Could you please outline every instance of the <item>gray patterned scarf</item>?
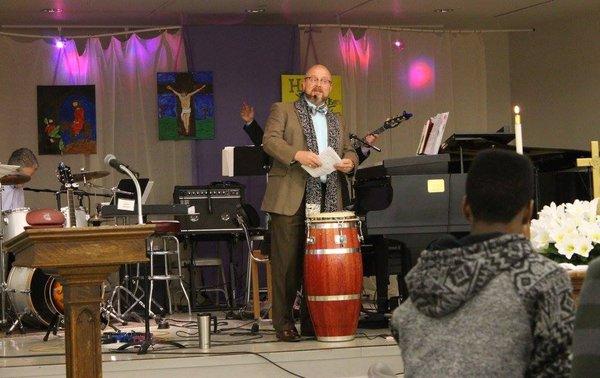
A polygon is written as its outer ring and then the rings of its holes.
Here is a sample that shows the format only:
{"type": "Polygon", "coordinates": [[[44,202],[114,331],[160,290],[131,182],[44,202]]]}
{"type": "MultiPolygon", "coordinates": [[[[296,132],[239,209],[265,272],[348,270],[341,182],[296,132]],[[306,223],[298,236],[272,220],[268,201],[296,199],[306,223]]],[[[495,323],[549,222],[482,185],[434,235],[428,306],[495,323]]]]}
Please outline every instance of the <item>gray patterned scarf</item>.
{"type": "MultiPolygon", "coordinates": [[[[305,201],[307,205],[312,204],[322,212],[332,212],[339,211],[338,204],[339,182],[340,182],[339,171],[335,171],[327,175],[324,206],[325,204],[325,209],[320,209],[322,198],[321,182],[319,177],[315,177],[309,176],[307,180],[306,189],[305,201]]],[[[319,155],[319,151],[314,127],[306,99],[303,97],[294,103],[307,143],[308,149],[319,155]]],[[[332,148],[337,152],[340,145],[340,125],[338,117],[328,110],[326,115],[328,134],[328,146],[332,148]]]]}

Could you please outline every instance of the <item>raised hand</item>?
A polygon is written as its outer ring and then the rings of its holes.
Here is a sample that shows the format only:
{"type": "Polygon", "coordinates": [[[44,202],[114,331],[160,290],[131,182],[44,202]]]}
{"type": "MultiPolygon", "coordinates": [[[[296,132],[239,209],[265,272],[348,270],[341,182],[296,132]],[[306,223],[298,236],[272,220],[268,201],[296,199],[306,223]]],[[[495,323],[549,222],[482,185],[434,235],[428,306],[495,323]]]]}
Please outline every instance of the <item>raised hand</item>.
{"type": "Polygon", "coordinates": [[[254,108],[246,103],[247,102],[243,102],[240,112],[240,115],[246,124],[250,124],[254,119],[254,108]]]}

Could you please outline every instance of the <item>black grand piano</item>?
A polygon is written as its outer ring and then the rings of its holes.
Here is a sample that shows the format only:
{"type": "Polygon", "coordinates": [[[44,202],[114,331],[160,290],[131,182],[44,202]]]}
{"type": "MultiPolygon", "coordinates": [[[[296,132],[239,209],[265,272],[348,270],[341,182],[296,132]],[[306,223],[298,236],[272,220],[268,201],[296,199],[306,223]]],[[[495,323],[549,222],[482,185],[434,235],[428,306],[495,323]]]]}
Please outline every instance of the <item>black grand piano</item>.
{"type": "MultiPolygon", "coordinates": [[[[514,139],[514,134],[496,133],[492,134],[454,134],[442,144],[438,155],[424,155],[384,160],[381,164],[357,170],[354,186],[355,196],[354,210],[365,219],[365,232],[368,236],[366,246],[371,246],[377,259],[381,260],[380,252],[383,247],[389,249],[388,274],[399,274],[399,285],[401,293],[406,297],[406,290],[400,277],[406,274],[422,250],[430,243],[444,234],[452,233],[458,236],[468,233],[469,225],[461,212],[461,204],[465,191],[466,177],[470,164],[477,152],[489,148],[515,149],[507,144],[514,139]]],[[[591,199],[591,176],[587,170],[576,167],[576,158],[591,156],[587,151],[526,147],[523,152],[530,157],[535,167],[535,203],[538,210],[553,201],[557,203],[570,202],[576,199],[591,199]]],[[[387,288],[377,288],[380,294],[387,293],[387,288]]]]}

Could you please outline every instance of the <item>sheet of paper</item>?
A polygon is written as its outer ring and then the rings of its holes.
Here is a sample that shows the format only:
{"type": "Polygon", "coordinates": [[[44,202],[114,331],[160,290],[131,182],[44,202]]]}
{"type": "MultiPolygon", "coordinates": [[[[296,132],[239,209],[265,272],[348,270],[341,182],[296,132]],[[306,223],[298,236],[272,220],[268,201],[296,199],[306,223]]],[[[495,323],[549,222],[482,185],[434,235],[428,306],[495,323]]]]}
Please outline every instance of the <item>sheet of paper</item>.
{"type": "Polygon", "coordinates": [[[222,176],[227,177],[234,177],[234,147],[228,146],[223,148],[222,153],[222,176]]]}
{"type": "Polygon", "coordinates": [[[119,198],[117,202],[117,208],[118,210],[129,211],[134,211],[135,207],[135,200],[123,199],[119,198]]]}
{"type": "Polygon", "coordinates": [[[319,154],[322,165],[316,168],[311,168],[302,164],[302,168],[306,170],[312,177],[319,177],[323,175],[326,175],[334,171],[335,171],[334,165],[342,161],[337,153],[330,147],[327,148],[319,154]]]}
{"type": "Polygon", "coordinates": [[[154,181],[150,180],[149,180],[142,194],[141,200],[143,205],[146,204],[148,198],[151,191],[153,187],[154,181]]]}
{"type": "Polygon", "coordinates": [[[426,145],[424,153],[427,155],[434,155],[438,154],[442,141],[442,139],[445,129],[449,114],[450,112],[440,113],[430,119],[433,124],[429,138],[426,145]]]}

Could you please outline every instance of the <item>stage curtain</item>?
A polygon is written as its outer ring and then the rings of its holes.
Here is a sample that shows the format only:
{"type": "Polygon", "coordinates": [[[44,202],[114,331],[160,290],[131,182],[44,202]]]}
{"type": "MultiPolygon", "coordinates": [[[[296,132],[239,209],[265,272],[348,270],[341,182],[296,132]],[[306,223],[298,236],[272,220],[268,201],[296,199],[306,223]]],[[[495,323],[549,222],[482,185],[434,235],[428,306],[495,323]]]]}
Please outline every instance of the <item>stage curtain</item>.
{"type": "MultiPolygon", "coordinates": [[[[493,101],[489,97],[494,93],[487,84],[486,47],[483,36],[475,33],[464,34],[401,32],[371,29],[356,31],[333,28],[319,28],[310,33],[300,32],[302,68],[318,63],[328,66],[333,73],[342,75],[343,87],[344,114],[351,131],[361,136],[379,127],[385,119],[406,110],[414,114],[414,118],[395,129],[385,132],[376,143],[383,148],[383,153],[376,153],[364,163],[370,165],[387,158],[415,155],[422,129],[427,118],[441,112],[450,111],[449,119],[444,138],[455,132],[484,132],[504,125],[487,125],[488,108],[493,101]]],[[[502,98],[509,98],[507,84],[502,98]]],[[[509,106],[507,102],[505,109],[509,121],[509,106]]],[[[502,68],[508,73],[508,66],[502,68]]]]}
{"type": "MultiPolygon", "coordinates": [[[[110,170],[110,176],[93,182],[109,187],[116,185],[123,176],[103,164],[105,154],[112,153],[138,171],[142,177],[148,177],[156,182],[148,203],[171,203],[173,185],[191,182],[190,141],[158,141],[156,82],[156,72],[187,71],[187,64],[181,32],[172,34],[163,33],[152,39],[143,39],[134,34],[124,42],[112,37],[107,49],[103,48],[99,39],[94,38],[87,40],[84,53],[80,55],[73,41],[68,41],[62,50],[43,40],[26,41],[0,36],[0,75],[3,88],[0,92],[0,143],[2,147],[0,161],[6,162],[11,151],[19,147],[28,147],[37,153],[37,118],[36,85],[72,85],[95,84],[96,91],[97,155],[45,155],[39,157],[40,168],[28,186],[56,189],[60,186],[54,174],[58,161],[64,161],[75,171],[82,167],[92,170],[110,170]]],[[[27,204],[31,207],[55,207],[54,196],[50,194],[27,194],[27,204]]]]}

